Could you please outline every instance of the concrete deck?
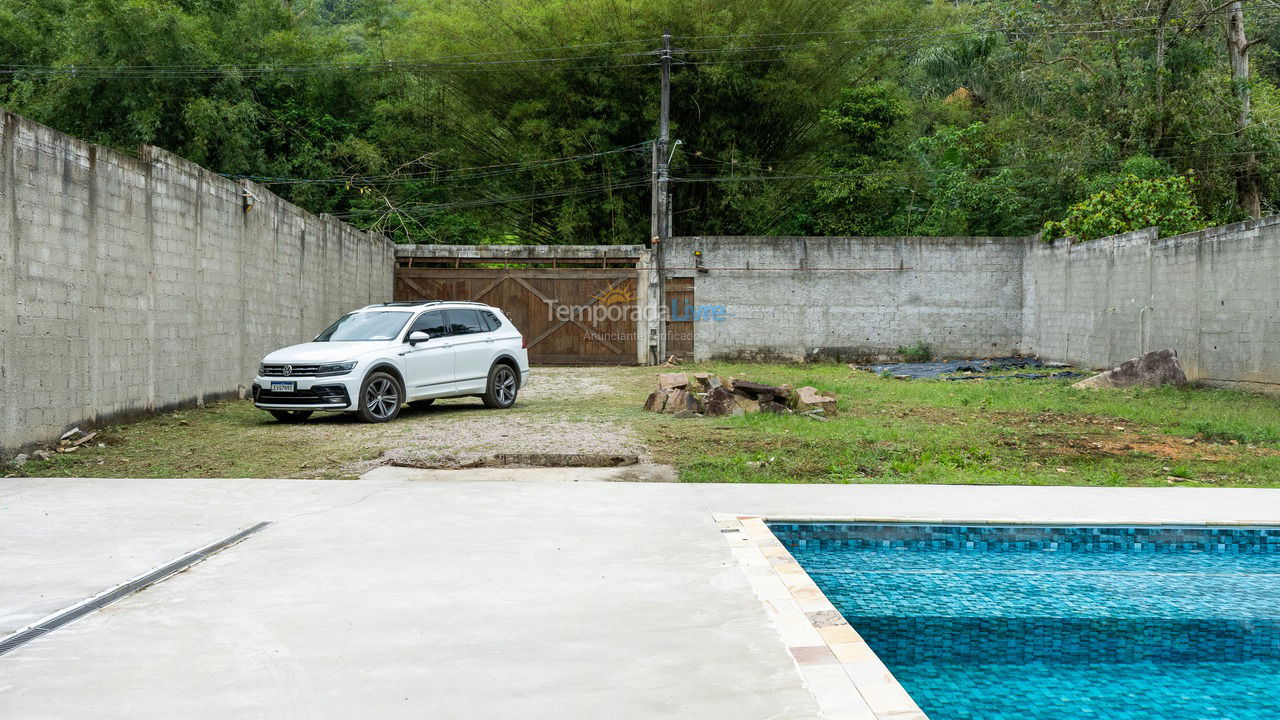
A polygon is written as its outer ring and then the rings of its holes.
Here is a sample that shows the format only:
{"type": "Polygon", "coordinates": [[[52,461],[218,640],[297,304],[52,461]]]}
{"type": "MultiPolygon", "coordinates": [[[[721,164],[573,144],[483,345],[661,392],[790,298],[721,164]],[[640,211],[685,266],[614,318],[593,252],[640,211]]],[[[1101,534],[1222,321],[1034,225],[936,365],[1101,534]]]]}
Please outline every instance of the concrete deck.
{"type": "Polygon", "coordinates": [[[1046,487],[697,485],[606,482],[617,470],[413,471],[385,469],[357,481],[233,480],[0,480],[0,637],[256,522],[274,521],[260,533],[195,567],[0,657],[0,718],[132,717],[499,718],[817,718],[819,709],[715,520],[738,516],[1078,523],[1280,523],[1280,490],[1056,488],[1046,487]]]}

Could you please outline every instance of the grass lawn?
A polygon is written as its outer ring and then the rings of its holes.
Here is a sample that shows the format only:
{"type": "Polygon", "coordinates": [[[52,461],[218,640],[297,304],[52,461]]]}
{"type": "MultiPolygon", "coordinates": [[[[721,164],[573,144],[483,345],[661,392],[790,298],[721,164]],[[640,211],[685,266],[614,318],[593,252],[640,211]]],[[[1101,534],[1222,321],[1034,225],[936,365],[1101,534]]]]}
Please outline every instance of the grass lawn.
{"type": "Polygon", "coordinates": [[[546,370],[510,412],[486,411],[474,400],[444,402],[426,410],[406,410],[395,423],[368,426],[344,416],[321,415],[302,425],[281,425],[243,401],[165,415],[134,424],[103,429],[100,438],[76,453],[30,463],[14,473],[45,476],[224,477],[352,477],[387,450],[426,445],[432,449],[504,452],[512,442],[545,443],[551,452],[577,434],[599,432],[606,445],[615,436],[646,444],[654,461],[674,464],[685,482],[857,482],[1235,486],[1280,487],[1280,397],[1198,388],[1081,392],[1063,380],[894,380],[836,365],[786,366],[707,364],[679,368],[686,372],[705,371],[773,384],[809,385],[839,393],[839,415],[825,423],[798,416],[758,415],[724,418],[679,419],[639,409],[655,382],[655,368],[594,368],[546,370]]]}
{"type": "Polygon", "coordinates": [[[773,384],[810,385],[839,394],[839,416],[824,423],[793,416],[763,415],[685,420],[666,417],[643,423],[656,460],[676,465],[684,482],[853,482],[1137,485],[1280,486],[1280,397],[1201,388],[1081,391],[1070,388],[1071,380],[897,380],[833,365],[779,366],[710,364],[681,370],[710,372],[773,384]]]}

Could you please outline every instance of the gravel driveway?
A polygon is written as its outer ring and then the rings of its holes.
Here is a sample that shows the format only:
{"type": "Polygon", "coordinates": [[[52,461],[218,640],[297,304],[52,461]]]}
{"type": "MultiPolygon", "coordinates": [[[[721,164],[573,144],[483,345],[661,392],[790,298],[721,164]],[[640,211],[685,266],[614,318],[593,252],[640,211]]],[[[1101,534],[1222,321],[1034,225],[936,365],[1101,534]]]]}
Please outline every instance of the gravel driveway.
{"type": "Polygon", "coordinates": [[[429,467],[461,467],[480,463],[498,454],[563,454],[634,455],[646,462],[649,450],[632,431],[606,411],[593,412],[592,397],[608,398],[620,390],[613,384],[620,376],[606,374],[598,368],[558,368],[535,367],[514,408],[504,411],[485,409],[477,398],[442,400],[423,410],[405,408],[397,420],[378,426],[369,443],[386,448],[379,458],[350,465],[343,470],[357,474],[387,463],[429,467]]]}

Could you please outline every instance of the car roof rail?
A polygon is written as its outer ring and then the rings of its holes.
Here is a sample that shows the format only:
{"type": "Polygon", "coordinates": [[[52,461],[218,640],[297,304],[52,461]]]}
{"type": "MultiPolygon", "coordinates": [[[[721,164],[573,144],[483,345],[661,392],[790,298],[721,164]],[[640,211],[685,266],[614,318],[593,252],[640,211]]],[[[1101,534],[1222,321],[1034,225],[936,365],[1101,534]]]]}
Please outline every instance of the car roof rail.
{"type": "Polygon", "coordinates": [[[485,303],[474,301],[432,300],[425,300],[421,301],[394,301],[367,305],[360,309],[367,309],[385,307],[414,307],[441,304],[470,305],[485,307],[492,307],[485,303]]]}
{"type": "Polygon", "coordinates": [[[370,304],[360,309],[366,309],[382,307],[411,307],[425,305],[437,304],[443,302],[438,300],[426,300],[422,301],[395,301],[370,304]]]}

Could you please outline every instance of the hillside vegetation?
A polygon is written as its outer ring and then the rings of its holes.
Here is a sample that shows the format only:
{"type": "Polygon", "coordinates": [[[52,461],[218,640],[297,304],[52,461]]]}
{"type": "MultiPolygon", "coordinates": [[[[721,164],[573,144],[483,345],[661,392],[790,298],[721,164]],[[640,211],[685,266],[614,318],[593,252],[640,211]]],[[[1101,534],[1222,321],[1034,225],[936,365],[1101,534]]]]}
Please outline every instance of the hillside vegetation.
{"type": "Polygon", "coordinates": [[[660,36],[673,34],[672,120],[675,230],[676,234],[1025,235],[1050,225],[1051,234],[1100,232],[1158,216],[1185,230],[1273,211],[1280,180],[1274,124],[1280,116],[1280,10],[1269,4],[1186,0],[994,0],[974,2],[787,0],[182,0],[6,0],[0,11],[0,105],[66,132],[120,149],[157,144],[229,176],[254,178],[309,210],[332,213],[405,242],[635,243],[649,235],[651,140],[657,135],[660,36]],[[1150,196],[1152,208],[1131,212],[1123,208],[1150,196]]]}

